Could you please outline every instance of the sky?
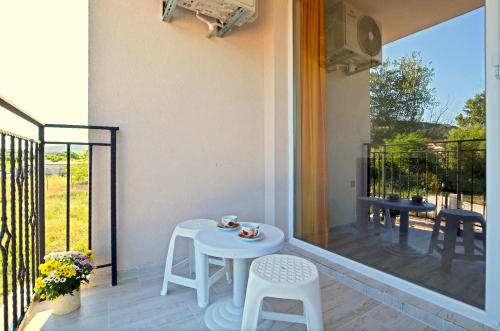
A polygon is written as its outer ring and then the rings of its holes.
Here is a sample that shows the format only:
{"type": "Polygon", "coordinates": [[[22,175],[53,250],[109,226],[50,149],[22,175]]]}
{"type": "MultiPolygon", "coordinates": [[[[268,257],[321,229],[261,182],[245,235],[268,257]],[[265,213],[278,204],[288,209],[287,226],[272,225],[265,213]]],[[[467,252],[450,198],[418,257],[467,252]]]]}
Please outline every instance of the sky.
{"type": "Polygon", "coordinates": [[[384,60],[388,57],[394,59],[409,54],[413,51],[420,51],[424,63],[432,62],[432,66],[436,70],[433,85],[436,89],[437,100],[443,105],[448,104],[449,110],[449,117],[454,123],[454,119],[468,99],[485,88],[485,36],[484,25],[485,9],[483,7],[429,28],[383,46],[382,55],[384,60]]]}
{"type": "MultiPolygon", "coordinates": [[[[15,1],[11,0],[0,0],[0,92],[2,96],[44,123],[88,124],[87,106],[88,94],[88,3],[84,0],[73,1],[63,0],[40,1],[36,0],[15,1]]],[[[32,137],[37,132],[35,128],[11,115],[6,111],[0,108],[0,127],[14,132],[32,137]]],[[[82,130],[70,133],[70,139],[86,140],[88,134],[82,130]]],[[[48,130],[47,138],[55,140],[62,135],[48,130]]]]}

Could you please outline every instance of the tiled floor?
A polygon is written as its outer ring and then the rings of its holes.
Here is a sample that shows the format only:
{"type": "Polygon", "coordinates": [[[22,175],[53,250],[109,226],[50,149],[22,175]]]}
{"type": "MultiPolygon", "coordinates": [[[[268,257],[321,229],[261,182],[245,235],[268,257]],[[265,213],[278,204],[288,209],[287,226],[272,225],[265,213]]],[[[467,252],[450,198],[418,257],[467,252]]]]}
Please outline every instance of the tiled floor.
{"type": "MultiPolygon", "coordinates": [[[[158,272],[139,274],[120,281],[118,286],[99,285],[86,287],[82,293],[82,308],[65,316],[52,316],[47,302],[35,304],[25,326],[25,330],[150,330],[156,329],[169,330],[206,330],[203,320],[204,310],[198,307],[194,290],[175,285],[169,286],[169,294],[165,298],[159,295],[163,276],[158,272]]],[[[325,330],[432,330],[431,328],[407,316],[321,274],[321,281],[325,330]]],[[[231,294],[231,286],[221,279],[210,289],[210,302],[231,294]]],[[[299,302],[271,300],[274,310],[285,312],[300,312],[302,308],[299,302]]],[[[273,325],[272,330],[306,330],[303,325],[278,322],[273,325]]]]}

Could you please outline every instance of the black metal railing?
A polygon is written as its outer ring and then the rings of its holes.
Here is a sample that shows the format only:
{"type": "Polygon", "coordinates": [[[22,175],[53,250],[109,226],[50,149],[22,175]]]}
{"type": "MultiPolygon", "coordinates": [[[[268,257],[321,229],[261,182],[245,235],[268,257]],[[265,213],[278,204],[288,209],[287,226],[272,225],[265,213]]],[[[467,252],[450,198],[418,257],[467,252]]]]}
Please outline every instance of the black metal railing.
{"type": "Polygon", "coordinates": [[[2,275],[3,321],[4,331],[17,329],[22,321],[33,298],[33,290],[36,278],[39,274],[38,268],[46,253],[46,236],[45,227],[46,223],[45,170],[45,145],[64,145],[66,149],[66,218],[65,249],[71,250],[71,147],[77,145],[84,145],[88,147],[88,248],[92,249],[92,204],[94,148],[99,147],[109,148],[110,162],[110,240],[111,262],[97,267],[111,267],[111,282],[113,286],[117,284],[117,255],[116,246],[117,242],[116,229],[117,218],[116,209],[116,145],[117,127],[52,124],[43,124],[0,96],[0,107],[12,113],[38,128],[38,140],[0,129],[0,167],[1,203],[0,252],[2,260],[2,275]],[[75,129],[96,130],[109,132],[109,141],[101,142],[45,141],[45,129],[75,129]]]}
{"type": "Polygon", "coordinates": [[[395,193],[404,198],[409,198],[413,195],[421,195],[428,201],[435,202],[439,209],[448,207],[474,210],[485,215],[486,197],[486,152],[484,139],[471,139],[467,140],[446,140],[400,144],[390,144],[374,147],[369,144],[365,144],[368,161],[367,177],[368,175],[367,195],[385,198],[389,193],[395,193]]]}

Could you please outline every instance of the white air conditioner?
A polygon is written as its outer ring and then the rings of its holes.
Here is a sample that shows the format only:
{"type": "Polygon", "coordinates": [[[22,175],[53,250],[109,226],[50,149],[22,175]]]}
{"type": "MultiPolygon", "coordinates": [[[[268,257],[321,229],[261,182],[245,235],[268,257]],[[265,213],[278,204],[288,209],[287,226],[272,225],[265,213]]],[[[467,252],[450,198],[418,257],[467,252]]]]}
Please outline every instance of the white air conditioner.
{"type": "Polygon", "coordinates": [[[257,0],[163,0],[163,20],[169,22],[177,6],[190,10],[196,13],[198,18],[209,25],[210,30],[209,36],[214,34],[219,37],[223,37],[227,33],[235,26],[241,26],[246,23],[254,21],[257,17],[257,0]],[[212,18],[216,20],[215,22],[210,22],[199,15],[201,15],[212,18]]]}
{"type": "Polygon", "coordinates": [[[325,24],[327,48],[327,67],[329,71],[344,67],[347,74],[351,74],[374,67],[382,63],[382,37],[380,24],[371,17],[363,14],[355,8],[344,2],[339,2],[333,6],[333,10],[327,15],[325,24]]]}

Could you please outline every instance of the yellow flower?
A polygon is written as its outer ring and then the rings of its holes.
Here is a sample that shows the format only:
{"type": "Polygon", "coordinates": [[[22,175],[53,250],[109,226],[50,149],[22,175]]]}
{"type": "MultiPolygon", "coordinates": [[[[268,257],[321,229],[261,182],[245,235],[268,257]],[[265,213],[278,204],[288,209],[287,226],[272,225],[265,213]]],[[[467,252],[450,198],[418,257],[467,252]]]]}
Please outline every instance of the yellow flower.
{"type": "Polygon", "coordinates": [[[42,293],[41,295],[40,293],[40,298],[43,299],[47,298],[46,297],[46,295],[42,293]]]}
{"type": "Polygon", "coordinates": [[[43,283],[43,279],[42,277],[38,277],[36,280],[36,287],[39,288],[43,288],[45,287],[45,283],[43,283]]]}

